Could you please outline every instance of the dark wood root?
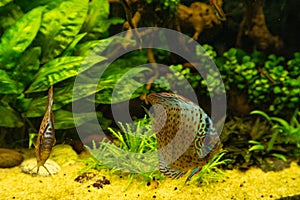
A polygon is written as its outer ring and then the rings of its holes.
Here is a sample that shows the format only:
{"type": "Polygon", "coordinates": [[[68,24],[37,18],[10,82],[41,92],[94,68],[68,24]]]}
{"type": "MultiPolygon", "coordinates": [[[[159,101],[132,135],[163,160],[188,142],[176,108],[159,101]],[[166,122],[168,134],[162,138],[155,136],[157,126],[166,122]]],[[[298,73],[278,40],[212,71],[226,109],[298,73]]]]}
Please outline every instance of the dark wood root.
{"type": "MultiPolygon", "coordinates": [[[[192,28],[194,31],[192,38],[195,40],[198,40],[199,36],[203,30],[207,28],[211,28],[215,25],[217,25],[221,24],[221,20],[217,17],[215,10],[213,7],[207,4],[199,2],[195,2],[190,5],[190,7],[184,6],[186,5],[179,4],[176,16],[182,32],[187,33],[192,28]]],[[[220,2],[218,2],[218,6],[217,8],[221,10],[221,6],[220,2]]]]}
{"type": "Polygon", "coordinates": [[[130,5],[125,1],[127,0],[122,0],[120,1],[123,6],[124,9],[126,14],[126,17],[128,25],[128,29],[131,28],[131,29],[136,28],[136,24],[133,23],[132,18],[132,11],[130,5]]]}
{"type": "Polygon", "coordinates": [[[125,38],[132,38],[132,36],[136,36],[134,37],[138,39],[138,40],[140,48],[141,48],[142,41],[140,36],[136,29],[139,22],[141,18],[141,13],[142,9],[138,9],[132,18],[132,10],[129,3],[125,0],[121,0],[121,4],[122,4],[126,14],[126,19],[128,20],[124,23],[123,27],[127,30],[132,30],[134,31],[129,31],[125,36],[125,38]]]}
{"type": "Polygon", "coordinates": [[[153,70],[154,74],[151,78],[150,77],[146,85],[146,89],[149,90],[150,90],[152,84],[154,80],[158,78],[159,74],[159,71],[158,66],[155,59],[153,51],[152,47],[151,49],[150,47],[147,51],[148,60],[152,65],[153,70]]]}
{"type": "Polygon", "coordinates": [[[268,50],[273,51],[278,51],[283,45],[282,40],[277,36],[273,36],[268,29],[266,23],[264,14],[263,9],[264,0],[255,0],[257,1],[249,0],[245,0],[245,11],[243,19],[240,24],[239,30],[236,43],[237,47],[243,47],[242,41],[244,36],[248,37],[252,40],[254,49],[256,49],[264,51],[268,50]]]}
{"type": "MultiPolygon", "coordinates": [[[[159,69],[154,56],[153,50],[152,48],[148,48],[147,50],[147,54],[149,63],[151,63],[153,70],[153,76],[149,78],[146,85],[146,89],[149,90],[151,89],[152,84],[156,78],[157,79],[159,76],[159,69]]],[[[140,97],[141,100],[145,101],[146,104],[148,104],[147,97],[146,99],[147,94],[142,94],[140,97]]]]}

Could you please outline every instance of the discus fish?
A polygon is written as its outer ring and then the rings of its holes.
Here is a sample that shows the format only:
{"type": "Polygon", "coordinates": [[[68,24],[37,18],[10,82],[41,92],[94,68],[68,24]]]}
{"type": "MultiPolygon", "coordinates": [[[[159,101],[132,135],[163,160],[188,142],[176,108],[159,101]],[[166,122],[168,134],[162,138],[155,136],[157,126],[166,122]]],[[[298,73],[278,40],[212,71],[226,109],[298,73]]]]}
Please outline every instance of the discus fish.
{"type": "Polygon", "coordinates": [[[53,87],[52,85],[48,92],[48,102],[47,109],[44,116],[39,130],[38,137],[36,143],[36,148],[37,168],[37,175],[39,172],[39,168],[42,166],[46,169],[49,174],[51,174],[48,169],[44,165],[48,158],[49,158],[52,148],[55,143],[56,139],[55,140],[54,123],[52,110],[53,100],[53,87]]]}
{"type": "Polygon", "coordinates": [[[197,105],[188,99],[176,94],[162,92],[164,93],[155,93],[147,96],[147,100],[153,105],[154,113],[151,113],[153,128],[157,138],[158,142],[159,168],[161,172],[172,179],[181,177],[190,170],[192,171],[186,180],[186,182],[190,180],[194,174],[201,171],[202,167],[210,161],[213,156],[221,150],[221,142],[209,116],[197,105]]]}

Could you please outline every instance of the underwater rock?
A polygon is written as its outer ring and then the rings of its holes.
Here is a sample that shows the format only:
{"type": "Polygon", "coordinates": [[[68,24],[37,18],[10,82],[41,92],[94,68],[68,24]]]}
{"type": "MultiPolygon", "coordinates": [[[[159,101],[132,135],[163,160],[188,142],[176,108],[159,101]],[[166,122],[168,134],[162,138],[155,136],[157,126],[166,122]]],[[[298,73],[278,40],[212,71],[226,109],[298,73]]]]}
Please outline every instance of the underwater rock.
{"type": "Polygon", "coordinates": [[[270,157],[271,158],[267,158],[261,161],[263,162],[259,163],[259,167],[264,171],[266,172],[269,171],[279,171],[284,169],[290,167],[290,162],[287,162],[275,157],[274,158],[270,157]]]}
{"type": "Polygon", "coordinates": [[[4,148],[0,148],[0,168],[9,168],[17,166],[21,164],[24,158],[22,154],[15,150],[11,149],[4,148]]]}
{"type": "Polygon", "coordinates": [[[64,144],[60,144],[54,146],[50,155],[50,159],[54,160],[55,162],[61,166],[62,166],[75,163],[75,162],[78,158],[78,155],[73,149],[70,145],[64,144]]]}
{"type": "MultiPolygon", "coordinates": [[[[50,159],[48,159],[44,165],[49,171],[52,174],[49,174],[47,170],[42,166],[41,166],[39,170],[39,174],[37,175],[43,176],[47,176],[56,174],[60,172],[61,170],[60,166],[54,161],[50,159]]],[[[37,167],[37,162],[35,158],[31,158],[24,161],[23,162],[21,165],[21,168],[22,172],[33,175],[36,175],[37,167]]]]}

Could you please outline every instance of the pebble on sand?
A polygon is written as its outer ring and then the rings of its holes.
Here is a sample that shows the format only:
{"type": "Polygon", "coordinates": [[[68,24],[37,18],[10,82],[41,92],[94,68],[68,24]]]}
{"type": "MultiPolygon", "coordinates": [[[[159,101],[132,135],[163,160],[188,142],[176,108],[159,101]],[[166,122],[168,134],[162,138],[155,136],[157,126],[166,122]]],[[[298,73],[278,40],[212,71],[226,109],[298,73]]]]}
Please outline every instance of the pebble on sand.
{"type": "MultiPolygon", "coordinates": [[[[45,164],[45,166],[49,171],[51,173],[50,175],[46,169],[42,166],[41,166],[39,170],[39,174],[37,175],[44,176],[48,176],[56,174],[60,172],[61,170],[60,166],[54,161],[50,159],[48,159],[45,164]]],[[[36,175],[37,169],[37,162],[35,158],[31,158],[24,161],[23,162],[21,165],[21,168],[22,172],[27,173],[32,175],[36,175]]]]}
{"type": "Polygon", "coordinates": [[[15,150],[11,149],[4,148],[0,148],[0,168],[9,168],[17,166],[21,164],[24,158],[22,154],[15,150]]]}

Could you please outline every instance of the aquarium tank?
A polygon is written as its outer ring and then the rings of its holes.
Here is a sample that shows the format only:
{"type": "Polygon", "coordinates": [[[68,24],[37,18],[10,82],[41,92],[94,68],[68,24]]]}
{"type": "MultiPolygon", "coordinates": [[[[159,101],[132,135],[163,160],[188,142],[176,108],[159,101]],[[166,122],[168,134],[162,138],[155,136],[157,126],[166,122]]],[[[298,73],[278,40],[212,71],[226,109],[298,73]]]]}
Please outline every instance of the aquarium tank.
{"type": "Polygon", "coordinates": [[[300,199],[300,39],[300,0],[294,0],[132,0],[36,0],[30,1],[0,0],[0,199],[64,199],[163,199],[300,199]]]}

